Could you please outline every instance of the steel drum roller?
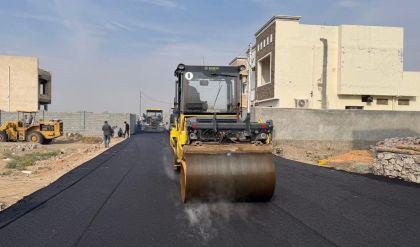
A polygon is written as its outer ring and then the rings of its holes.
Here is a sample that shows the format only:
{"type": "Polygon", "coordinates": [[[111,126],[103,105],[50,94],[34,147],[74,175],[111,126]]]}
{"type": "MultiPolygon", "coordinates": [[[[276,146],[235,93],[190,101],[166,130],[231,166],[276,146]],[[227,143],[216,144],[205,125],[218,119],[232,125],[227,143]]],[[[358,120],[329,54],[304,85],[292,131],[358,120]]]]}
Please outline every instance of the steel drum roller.
{"type": "Polygon", "coordinates": [[[275,167],[273,158],[271,153],[233,153],[211,154],[206,153],[200,154],[195,153],[185,155],[186,166],[181,169],[181,177],[180,181],[181,187],[181,198],[185,201],[195,198],[214,200],[224,199],[229,200],[264,201],[268,200],[272,197],[275,187],[275,167]]]}

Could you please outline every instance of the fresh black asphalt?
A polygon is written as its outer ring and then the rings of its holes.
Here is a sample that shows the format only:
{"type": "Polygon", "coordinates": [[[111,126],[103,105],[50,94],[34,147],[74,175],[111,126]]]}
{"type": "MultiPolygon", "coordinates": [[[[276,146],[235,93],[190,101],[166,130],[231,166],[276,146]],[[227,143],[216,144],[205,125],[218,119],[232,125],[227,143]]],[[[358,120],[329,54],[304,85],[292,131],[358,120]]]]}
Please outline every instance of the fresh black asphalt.
{"type": "Polygon", "coordinates": [[[269,203],[232,203],[226,202],[181,204],[178,195],[178,178],[171,168],[172,156],[165,133],[136,135],[108,150],[104,153],[67,174],[51,185],[32,194],[6,210],[0,213],[0,247],[25,246],[84,246],[88,247],[101,246],[420,246],[420,187],[412,184],[385,179],[346,173],[276,158],[277,182],[275,195],[269,203]]]}

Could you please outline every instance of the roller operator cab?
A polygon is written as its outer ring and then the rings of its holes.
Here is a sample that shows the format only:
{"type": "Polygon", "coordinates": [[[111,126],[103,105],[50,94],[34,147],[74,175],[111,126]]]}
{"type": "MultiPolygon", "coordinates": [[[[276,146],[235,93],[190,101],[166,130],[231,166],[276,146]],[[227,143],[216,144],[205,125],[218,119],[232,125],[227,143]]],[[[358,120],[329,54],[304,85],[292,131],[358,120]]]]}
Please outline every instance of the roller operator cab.
{"type": "Polygon", "coordinates": [[[273,196],[275,185],[275,170],[272,152],[271,138],[273,127],[272,121],[260,122],[250,122],[250,115],[241,112],[241,106],[247,102],[241,102],[241,83],[240,72],[245,66],[192,66],[180,64],[175,71],[176,80],[175,95],[173,112],[171,119],[170,142],[174,152],[174,168],[180,171],[180,194],[183,202],[193,199],[218,200],[268,200],[273,196]]]}

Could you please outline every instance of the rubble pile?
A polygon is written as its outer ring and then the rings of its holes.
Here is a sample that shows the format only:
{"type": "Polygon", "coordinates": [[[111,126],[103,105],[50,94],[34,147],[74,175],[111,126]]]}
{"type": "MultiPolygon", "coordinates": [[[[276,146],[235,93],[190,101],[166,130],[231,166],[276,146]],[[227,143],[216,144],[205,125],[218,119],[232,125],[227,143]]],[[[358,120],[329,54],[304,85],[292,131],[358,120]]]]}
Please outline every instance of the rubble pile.
{"type": "Polygon", "coordinates": [[[39,145],[36,143],[16,143],[10,147],[9,150],[10,152],[15,153],[23,152],[27,151],[31,151],[39,148],[39,145]]]}
{"type": "Polygon", "coordinates": [[[6,209],[7,205],[5,203],[1,202],[0,203],[0,211],[4,211],[2,210],[6,209]]]}
{"type": "Polygon", "coordinates": [[[373,166],[373,173],[376,175],[380,175],[395,178],[400,178],[406,181],[420,183],[420,137],[408,137],[406,138],[390,138],[379,142],[371,148],[375,153],[375,160],[373,166]]]}
{"type": "Polygon", "coordinates": [[[389,138],[382,141],[377,142],[376,145],[377,146],[390,147],[395,147],[403,145],[420,145],[420,137],[407,137],[405,138],[389,138]]]}
{"type": "Polygon", "coordinates": [[[77,141],[81,140],[83,136],[79,133],[69,133],[71,132],[67,133],[66,134],[67,139],[77,141]]]}

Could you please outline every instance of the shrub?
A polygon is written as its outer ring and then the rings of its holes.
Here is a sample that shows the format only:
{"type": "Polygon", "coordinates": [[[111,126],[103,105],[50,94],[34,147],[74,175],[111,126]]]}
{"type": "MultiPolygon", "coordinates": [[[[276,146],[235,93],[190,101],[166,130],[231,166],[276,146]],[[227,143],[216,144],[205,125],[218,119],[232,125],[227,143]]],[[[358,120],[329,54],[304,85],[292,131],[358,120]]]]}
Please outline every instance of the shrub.
{"type": "Polygon", "coordinates": [[[22,170],[29,166],[33,166],[38,161],[45,160],[58,155],[61,153],[57,151],[51,151],[49,152],[43,152],[45,153],[37,152],[23,155],[19,156],[19,155],[8,154],[7,157],[11,160],[6,164],[6,168],[22,170]]]}
{"type": "Polygon", "coordinates": [[[8,170],[3,172],[0,174],[2,176],[8,176],[12,174],[12,171],[11,170],[8,170]]]}

